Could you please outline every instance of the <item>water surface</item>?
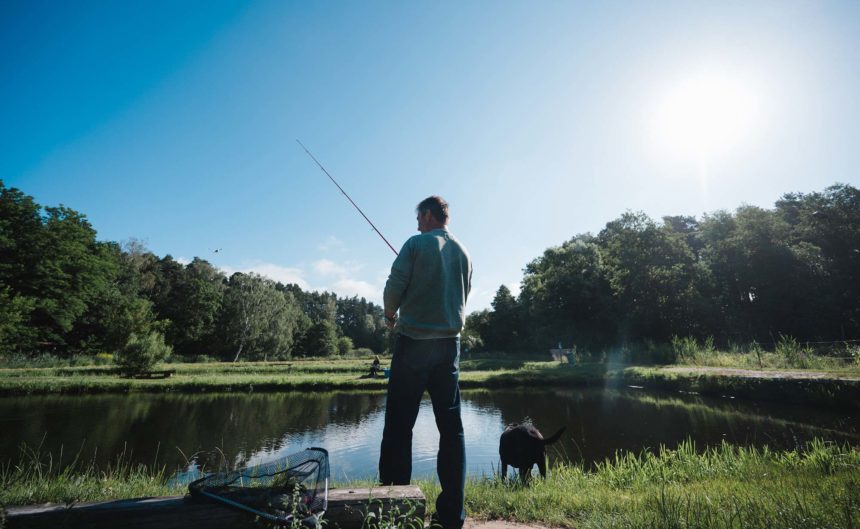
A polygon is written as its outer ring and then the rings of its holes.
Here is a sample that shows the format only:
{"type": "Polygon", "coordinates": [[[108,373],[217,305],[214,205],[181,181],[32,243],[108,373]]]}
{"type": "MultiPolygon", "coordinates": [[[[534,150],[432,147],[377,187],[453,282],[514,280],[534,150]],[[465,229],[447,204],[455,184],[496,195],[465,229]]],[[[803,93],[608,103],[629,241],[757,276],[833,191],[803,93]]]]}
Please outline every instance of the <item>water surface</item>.
{"type": "MultiPolygon", "coordinates": [[[[334,480],[375,478],[384,416],[384,393],[345,392],[341,393],[292,393],[187,395],[167,394],[143,394],[76,396],[36,396],[0,398],[0,462],[17,461],[21,444],[36,447],[67,464],[76,455],[105,465],[121,454],[133,461],[167,466],[170,471],[196,463],[212,466],[224,457],[230,465],[238,466],[266,460],[311,446],[328,448],[334,480]]],[[[699,449],[720,444],[724,440],[739,445],[769,446],[775,449],[797,448],[816,437],[829,441],[860,445],[860,421],[856,415],[818,408],[744,402],[678,394],[654,393],[632,388],[613,389],[525,390],[479,390],[462,392],[469,472],[471,476],[489,475],[498,469],[498,439],[506,424],[530,417],[547,437],[564,425],[567,429],[560,442],[552,446],[550,458],[572,460],[590,466],[622,449],[637,453],[663,445],[671,447],[690,437],[699,449]]],[[[429,400],[424,399],[416,426],[413,444],[413,476],[433,477],[438,439],[429,400]]]]}

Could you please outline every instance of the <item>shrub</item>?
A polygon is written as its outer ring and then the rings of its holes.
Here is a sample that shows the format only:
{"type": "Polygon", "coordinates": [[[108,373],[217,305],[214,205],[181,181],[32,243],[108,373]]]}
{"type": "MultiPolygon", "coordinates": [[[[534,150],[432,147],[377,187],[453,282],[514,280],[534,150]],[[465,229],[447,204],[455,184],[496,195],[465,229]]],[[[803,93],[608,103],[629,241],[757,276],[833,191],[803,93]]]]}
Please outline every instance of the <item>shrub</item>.
{"type": "Polygon", "coordinates": [[[605,362],[612,364],[667,364],[675,362],[675,355],[670,346],[663,343],[658,343],[650,339],[646,339],[636,342],[625,343],[618,347],[605,352],[605,362]]]}
{"type": "Polygon", "coordinates": [[[185,362],[192,363],[208,363],[219,362],[218,358],[204,354],[200,354],[198,355],[194,355],[188,358],[185,362]]]}
{"type": "Polygon", "coordinates": [[[338,354],[342,356],[348,355],[352,350],[354,346],[352,339],[346,336],[338,338],[337,344],[338,354]]]}
{"type": "Polygon", "coordinates": [[[142,335],[132,334],[124,347],[115,354],[115,361],[120,367],[133,372],[140,372],[149,370],[157,363],[168,357],[172,352],[172,347],[165,344],[163,335],[156,331],[152,331],[142,335]]]}
{"type": "Polygon", "coordinates": [[[704,361],[717,354],[714,338],[713,336],[707,336],[700,346],[699,342],[693,337],[681,337],[673,335],[671,341],[671,349],[676,361],[697,363],[699,361],[704,361]]]}
{"type": "Polygon", "coordinates": [[[678,360],[687,361],[693,359],[698,351],[698,345],[694,337],[680,337],[674,334],[671,339],[671,345],[673,353],[678,360]]]}
{"type": "Polygon", "coordinates": [[[114,358],[113,354],[109,353],[97,353],[94,358],[94,363],[97,365],[106,365],[114,362],[114,358]]]}
{"type": "Polygon", "coordinates": [[[795,338],[788,336],[780,335],[775,347],[775,352],[786,359],[786,363],[790,366],[804,368],[808,366],[809,357],[813,354],[811,348],[802,346],[795,338]]]}
{"type": "Polygon", "coordinates": [[[373,350],[365,347],[354,349],[351,351],[351,355],[358,358],[367,357],[371,357],[375,354],[373,350]]]}
{"type": "Polygon", "coordinates": [[[850,345],[846,344],[847,356],[851,358],[853,363],[860,366],[860,345],[850,345]]]}
{"type": "Polygon", "coordinates": [[[338,353],[338,338],[335,324],[327,320],[323,320],[310,327],[299,345],[299,350],[303,352],[305,356],[330,356],[338,353]]]}

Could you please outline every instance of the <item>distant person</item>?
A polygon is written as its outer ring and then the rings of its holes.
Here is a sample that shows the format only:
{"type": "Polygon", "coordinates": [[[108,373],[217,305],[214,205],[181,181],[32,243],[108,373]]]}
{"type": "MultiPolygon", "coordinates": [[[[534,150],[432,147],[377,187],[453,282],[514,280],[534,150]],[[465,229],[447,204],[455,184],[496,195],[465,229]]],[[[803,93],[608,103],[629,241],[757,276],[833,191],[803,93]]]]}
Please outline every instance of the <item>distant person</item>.
{"type": "Polygon", "coordinates": [[[380,482],[384,485],[405,485],[410,483],[412,466],[412,431],[424,391],[429,392],[440,437],[436,471],[442,488],[436,503],[436,522],[444,529],[460,529],[465,521],[464,492],[466,474],[464,433],[460,408],[459,373],[460,332],[465,322],[465,305],[471,287],[472,265],[466,248],[447,230],[448,205],[441,197],[431,196],[417,205],[418,234],[407,240],[393,264],[384,292],[384,308],[388,327],[394,330],[396,338],[390,369],[384,428],[379,465],[380,482]]]}
{"type": "Polygon", "coordinates": [[[381,363],[378,355],[375,355],[374,360],[372,363],[370,370],[370,374],[371,378],[378,376],[378,375],[381,370],[381,363]]]}

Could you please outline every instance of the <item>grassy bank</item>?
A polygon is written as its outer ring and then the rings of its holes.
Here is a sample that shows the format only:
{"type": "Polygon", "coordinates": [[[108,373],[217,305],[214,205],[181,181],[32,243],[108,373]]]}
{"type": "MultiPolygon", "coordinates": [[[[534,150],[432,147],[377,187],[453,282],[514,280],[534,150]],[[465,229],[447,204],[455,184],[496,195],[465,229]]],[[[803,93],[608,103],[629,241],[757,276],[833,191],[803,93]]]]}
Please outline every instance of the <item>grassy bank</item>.
{"type": "MultiPolygon", "coordinates": [[[[850,409],[860,408],[860,369],[820,372],[804,371],[788,376],[768,369],[753,374],[695,368],[627,366],[607,363],[588,363],[573,366],[550,361],[533,361],[521,358],[475,358],[462,361],[461,384],[463,388],[621,386],[634,385],[649,389],[688,392],[720,396],[730,395],[739,398],[834,406],[850,409]]],[[[125,393],[132,392],[234,392],[308,390],[383,390],[388,382],[382,378],[362,378],[370,366],[370,359],[340,359],[336,360],[299,360],[291,362],[267,362],[168,364],[161,368],[176,371],[169,379],[145,379],[123,378],[112,366],[92,366],[0,369],[0,395],[125,393]]]]}
{"type": "Polygon", "coordinates": [[[592,473],[575,466],[557,467],[547,481],[537,481],[528,489],[502,484],[497,480],[472,482],[468,495],[469,513],[476,518],[498,518],[571,527],[594,528],[688,528],[857,527],[860,519],[860,453],[856,449],[842,448],[815,443],[805,452],[772,453],[766,450],[746,449],[726,445],[699,455],[690,442],[676,449],[638,456],[626,454],[606,462],[592,473]]]}
{"type": "Polygon", "coordinates": [[[293,362],[253,362],[229,363],[220,362],[163,364],[157,369],[173,371],[172,377],[160,379],[139,379],[122,377],[114,366],[92,366],[0,369],[0,394],[57,393],[148,392],[178,391],[183,392],[214,391],[255,391],[301,389],[362,389],[385,388],[385,379],[364,379],[360,377],[369,371],[370,360],[300,360],[293,362]]]}
{"type": "Polygon", "coordinates": [[[739,372],[724,370],[703,370],[668,367],[629,367],[618,372],[615,378],[625,384],[666,391],[698,394],[712,396],[819,406],[852,410],[860,409],[860,378],[843,373],[808,372],[790,372],[767,370],[752,372],[739,372]]]}
{"type": "MultiPolygon", "coordinates": [[[[847,528],[860,526],[860,450],[814,442],[803,451],[773,452],[766,449],[745,449],[726,444],[699,454],[691,442],[674,449],[636,455],[622,452],[590,472],[572,464],[554,467],[546,480],[537,479],[528,487],[488,477],[472,477],[467,485],[467,514],[474,519],[498,519],[576,528],[723,528],[818,527],[847,528]]],[[[50,502],[65,503],[157,495],[181,494],[184,490],[167,488],[164,471],[143,466],[133,467],[120,461],[106,469],[77,465],[62,471],[49,460],[30,452],[18,463],[0,471],[0,504],[17,505],[50,502]]],[[[431,511],[439,488],[433,481],[419,482],[428,500],[428,507],[431,511]]]]}
{"type": "Polygon", "coordinates": [[[680,365],[686,365],[750,369],[807,369],[838,373],[860,373],[860,342],[829,342],[818,345],[800,342],[790,337],[780,336],[770,349],[766,349],[755,342],[744,344],[732,344],[726,349],[718,349],[711,338],[701,341],[690,337],[682,338],[676,336],[666,346],[669,350],[667,356],[680,365]]]}

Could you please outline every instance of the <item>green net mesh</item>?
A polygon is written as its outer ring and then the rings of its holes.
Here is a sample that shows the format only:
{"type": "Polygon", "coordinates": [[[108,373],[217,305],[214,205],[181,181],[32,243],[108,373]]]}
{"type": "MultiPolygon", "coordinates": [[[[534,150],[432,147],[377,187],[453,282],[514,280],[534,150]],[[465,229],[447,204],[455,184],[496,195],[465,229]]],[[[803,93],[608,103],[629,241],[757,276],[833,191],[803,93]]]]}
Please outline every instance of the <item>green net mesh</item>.
{"type": "Polygon", "coordinates": [[[297,520],[318,520],[327,507],[329,468],[327,450],[320,448],[310,448],[267,463],[242,469],[212,474],[192,482],[188,487],[192,496],[209,498],[252,513],[271,521],[285,524],[297,520]]]}

